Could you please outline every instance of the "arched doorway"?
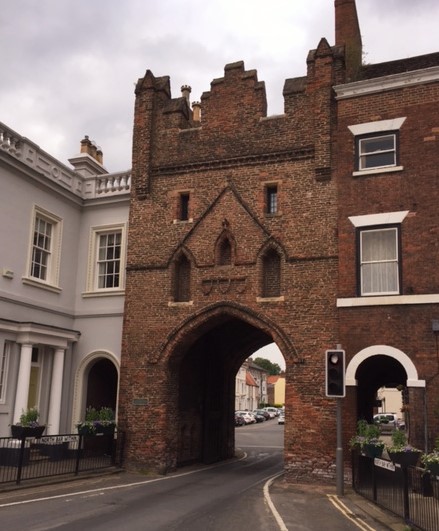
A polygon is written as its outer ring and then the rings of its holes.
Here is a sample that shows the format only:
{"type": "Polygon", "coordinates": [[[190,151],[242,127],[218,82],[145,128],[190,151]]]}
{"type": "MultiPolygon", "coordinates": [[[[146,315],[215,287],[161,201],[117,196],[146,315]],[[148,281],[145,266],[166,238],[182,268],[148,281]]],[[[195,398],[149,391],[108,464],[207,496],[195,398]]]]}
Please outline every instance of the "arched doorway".
{"type": "Polygon", "coordinates": [[[87,382],[86,407],[91,406],[97,409],[104,407],[109,407],[115,411],[117,402],[118,373],[116,368],[110,360],[103,358],[95,361],[90,368],[88,372],[87,382]]]}
{"type": "Polygon", "coordinates": [[[179,449],[177,462],[178,466],[193,461],[211,463],[234,456],[234,425],[235,381],[236,373],[242,362],[258,348],[273,341],[270,335],[242,321],[231,318],[206,332],[193,343],[182,358],[178,372],[179,376],[178,408],[179,414],[179,449]]]}
{"type": "Polygon", "coordinates": [[[117,413],[117,408],[119,384],[119,363],[116,356],[110,352],[104,351],[97,351],[90,354],[83,359],[76,373],[72,415],[72,430],[75,426],[75,424],[85,419],[85,410],[89,405],[97,409],[103,407],[111,407],[117,413]]]}
{"type": "MultiPolygon", "coordinates": [[[[372,421],[378,390],[383,387],[396,388],[404,388],[406,392],[404,398],[408,407],[412,401],[414,406],[419,409],[423,404],[425,399],[424,395],[425,381],[419,379],[417,370],[412,360],[403,352],[393,347],[386,345],[375,345],[366,348],[356,354],[349,363],[346,372],[346,386],[356,386],[356,419],[364,419],[371,423],[372,421]]],[[[412,425],[410,431],[415,432],[414,428],[418,427],[416,435],[419,440],[422,436],[418,426],[412,425]]],[[[410,423],[407,423],[407,428],[410,429],[410,423]]]]}
{"type": "Polygon", "coordinates": [[[176,385],[170,384],[167,389],[175,389],[175,393],[168,396],[169,414],[177,413],[173,422],[168,423],[168,440],[175,441],[175,464],[179,466],[193,462],[211,463],[233,457],[235,449],[234,433],[235,389],[235,378],[238,370],[244,361],[260,348],[277,340],[280,350],[286,347],[277,329],[271,330],[267,323],[260,322],[251,314],[242,315],[233,308],[218,308],[206,319],[199,318],[198,326],[194,327],[194,322],[188,323],[173,338],[173,350],[168,345],[168,374],[176,385]]]}

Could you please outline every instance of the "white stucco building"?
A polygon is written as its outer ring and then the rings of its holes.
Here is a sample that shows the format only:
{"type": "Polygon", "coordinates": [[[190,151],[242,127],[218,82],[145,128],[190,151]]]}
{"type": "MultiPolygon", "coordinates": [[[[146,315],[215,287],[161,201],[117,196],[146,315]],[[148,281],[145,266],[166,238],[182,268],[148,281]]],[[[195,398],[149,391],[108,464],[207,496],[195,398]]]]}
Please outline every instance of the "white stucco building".
{"type": "Polygon", "coordinates": [[[117,407],[117,396],[124,300],[124,278],[130,185],[130,171],[109,174],[102,163],[102,151],[86,137],[80,142],[80,153],[69,159],[71,167],[66,166],[0,122],[0,436],[10,436],[10,426],[27,407],[39,407],[41,421],[47,424],[47,434],[73,432],[75,423],[82,419],[87,405],[117,407]]]}

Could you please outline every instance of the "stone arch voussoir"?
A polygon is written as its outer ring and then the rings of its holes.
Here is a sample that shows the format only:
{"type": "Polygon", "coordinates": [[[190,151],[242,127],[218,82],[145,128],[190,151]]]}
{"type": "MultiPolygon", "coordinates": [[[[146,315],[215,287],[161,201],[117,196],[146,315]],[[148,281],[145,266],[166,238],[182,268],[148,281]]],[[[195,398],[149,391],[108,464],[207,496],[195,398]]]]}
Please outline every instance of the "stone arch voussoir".
{"type": "Polygon", "coordinates": [[[346,370],[346,386],[357,386],[356,374],[357,370],[363,361],[373,356],[382,355],[391,357],[400,363],[406,371],[407,377],[407,387],[425,387],[425,380],[420,380],[418,377],[418,373],[416,367],[411,359],[403,351],[387,345],[373,345],[359,351],[352,359],[349,363],[346,370]]]}
{"type": "Polygon", "coordinates": [[[177,327],[169,333],[167,340],[158,350],[157,355],[151,360],[152,364],[169,359],[176,347],[181,343],[189,343],[199,337],[200,331],[205,327],[216,317],[227,315],[243,321],[255,327],[266,331],[272,338],[286,358],[293,359],[295,363],[299,363],[303,361],[292,341],[282,329],[271,320],[241,305],[232,302],[222,303],[213,304],[197,312],[185,320],[177,327]]]}

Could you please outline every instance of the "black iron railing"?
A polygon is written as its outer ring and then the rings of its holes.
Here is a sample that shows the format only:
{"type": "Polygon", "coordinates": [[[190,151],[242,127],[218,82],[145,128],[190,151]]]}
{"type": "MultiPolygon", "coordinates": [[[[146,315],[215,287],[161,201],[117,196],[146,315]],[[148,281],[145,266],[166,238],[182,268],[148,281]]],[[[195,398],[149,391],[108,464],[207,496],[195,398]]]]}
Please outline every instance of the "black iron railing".
{"type": "Polygon", "coordinates": [[[118,431],[110,434],[82,435],[78,434],[65,434],[35,438],[30,437],[19,439],[9,438],[0,438],[0,484],[9,483],[19,484],[24,480],[36,479],[64,475],[78,475],[82,472],[91,471],[113,467],[122,467],[124,432],[118,431]]]}
{"type": "Polygon", "coordinates": [[[352,453],[352,470],[353,488],[357,493],[399,516],[409,525],[425,531],[435,531],[439,529],[439,477],[432,474],[424,469],[416,467],[402,467],[384,459],[372,459],[356,452],[352,453]]]}

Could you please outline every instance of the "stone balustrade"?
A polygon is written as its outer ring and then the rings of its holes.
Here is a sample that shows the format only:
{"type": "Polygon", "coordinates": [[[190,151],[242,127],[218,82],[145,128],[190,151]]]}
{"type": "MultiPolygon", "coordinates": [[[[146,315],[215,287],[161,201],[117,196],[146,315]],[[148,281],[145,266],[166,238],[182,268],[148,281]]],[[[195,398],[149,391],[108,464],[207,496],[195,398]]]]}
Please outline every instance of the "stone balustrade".
{"type": "Polygon", "coordinates": [[[113,196],[123,196],[129,194],[131,186],[131,170],[122,172],[86,177],[66,166],[44,151],[37,145],[0,122],[0,150],[8,153],[36,171],[39,175],[57,183],[62,187],[85,200],[113,196]]]}

